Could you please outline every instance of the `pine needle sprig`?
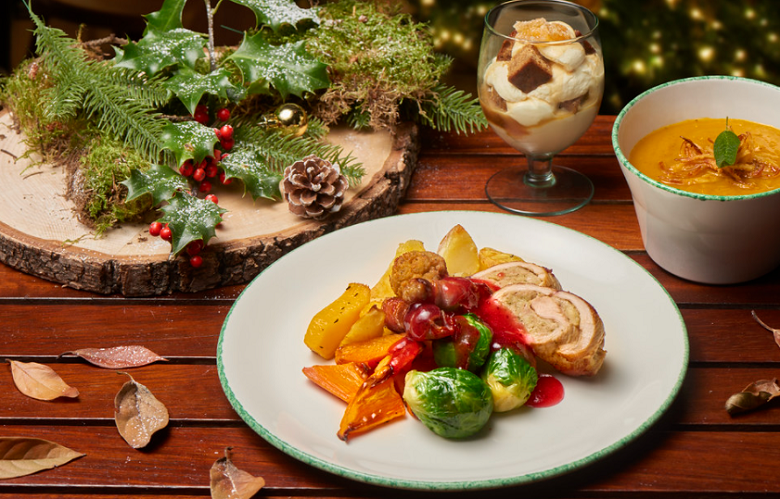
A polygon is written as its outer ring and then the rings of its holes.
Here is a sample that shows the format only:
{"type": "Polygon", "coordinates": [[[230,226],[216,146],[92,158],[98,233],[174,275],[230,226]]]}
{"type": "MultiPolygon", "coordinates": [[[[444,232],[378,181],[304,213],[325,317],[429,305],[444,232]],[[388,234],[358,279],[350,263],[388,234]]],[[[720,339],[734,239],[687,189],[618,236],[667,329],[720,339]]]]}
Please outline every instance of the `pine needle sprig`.
{"type": "Polygon", "coordinates": [[[31,18],[35,24],[36,49],[50,76],[57,84],[50,95],[52,100],[47,108],[51,114],[65,119],[70,118],[80,111],[87,117],[96,117],[100,127],[105,127],[113,137],[124,142],[138,151],[150,161],[158,160],[162,151],[162,144],[159,138],[166,121],[157,118],[153,111],[159,103],[166,101],[168,96],[156,82],[125,70],[120,71],[100,62],[89,60],[74,40],[58,29],[46,26],[41,19],[30,11],[31,18]]]}
{"type": "Polygon", "coordinates": [[[433,98],[420,103],[421,111],[418,116],[421,122],[435,129],[447,132],[452,131],[459,133],[471,133],[486,128],[488,124],[480,106],[478,98],[474,98],[469,94],[451,87],[440,85],[433,90],[433,98]]]}
{"type": "Polygon", "coordinates": [[[236,143],[241,143],[243,147],[249,147],[267,159],[271,169],[280,173],[288,166],[308,155],[315,154],[319,157],[328,161],[339,164],[341,171],[347,178],[350,185],[357,185],[365,172],[362,166],[351,153],[344,155],[343,147],[323,142],[315,136],[304,135],[297,137],[266,129],[262,127],[245,125],[235,129],[236,143]]]}

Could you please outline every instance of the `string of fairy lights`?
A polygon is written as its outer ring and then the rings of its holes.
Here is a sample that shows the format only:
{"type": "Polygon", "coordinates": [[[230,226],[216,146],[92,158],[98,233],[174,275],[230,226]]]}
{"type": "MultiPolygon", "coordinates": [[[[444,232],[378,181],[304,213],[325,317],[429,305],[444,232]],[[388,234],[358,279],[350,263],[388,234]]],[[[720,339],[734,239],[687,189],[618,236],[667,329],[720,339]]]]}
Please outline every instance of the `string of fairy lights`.
{"type": "MultiPolygon", "coordinates": [[[[603,112],[615,114],[632,98],[647,89],[664,82],[685,77],[705,75],[731,75],[780,84],[780,0],[575,0],[598,15],[607,76],[603,112]]],[[[410,5],[416,17],[429,23],[438,49],[453,56],[464,66],[476,66],[484,16],[490,8],[499,3],[482,0],[411,0],[410,5]]]]}

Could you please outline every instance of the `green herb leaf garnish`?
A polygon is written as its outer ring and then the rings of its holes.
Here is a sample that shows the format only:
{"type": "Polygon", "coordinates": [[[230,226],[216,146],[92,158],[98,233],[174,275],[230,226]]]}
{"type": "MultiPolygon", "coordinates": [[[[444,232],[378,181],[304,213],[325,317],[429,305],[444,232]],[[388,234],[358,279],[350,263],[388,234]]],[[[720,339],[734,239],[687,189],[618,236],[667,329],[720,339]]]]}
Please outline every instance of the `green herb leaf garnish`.
{"type": "Polygon", "coordinates": [[[730,166],[736,163],[737,155],[740,144],[739,137],[732,131],[728,127],[728,120],[726,121],[727,129],[719,134],[714,143],[713,151],[717,167],[722,168],[726,166],[730,166]]]}

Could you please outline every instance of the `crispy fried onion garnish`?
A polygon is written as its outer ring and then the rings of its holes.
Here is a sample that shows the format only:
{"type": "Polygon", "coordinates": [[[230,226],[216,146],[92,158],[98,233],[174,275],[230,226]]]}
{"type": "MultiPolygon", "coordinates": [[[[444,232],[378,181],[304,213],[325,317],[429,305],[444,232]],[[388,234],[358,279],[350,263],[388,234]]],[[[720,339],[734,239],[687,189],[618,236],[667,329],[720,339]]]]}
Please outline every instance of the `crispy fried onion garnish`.
{"type": "Polygon", "coordinates": [[[713,182],[723,177],[727,178],[736,187],[747,189],[756,187],[749,181],[753,179],[771,179],[780,175],[780,165],[773,162],[768,161],[759,154],[761,148],[757,146],[750,132],[739,135],[740,144],[737,155],[737,159],[734,165],[717,168],[713,150],[713,141],[709,138],[706,144],[700,145],[687,138],[683,137],[679,156],[670,165],[660,162],[662,174],[659,180],[670,185],[692,185],[713,182]]]}

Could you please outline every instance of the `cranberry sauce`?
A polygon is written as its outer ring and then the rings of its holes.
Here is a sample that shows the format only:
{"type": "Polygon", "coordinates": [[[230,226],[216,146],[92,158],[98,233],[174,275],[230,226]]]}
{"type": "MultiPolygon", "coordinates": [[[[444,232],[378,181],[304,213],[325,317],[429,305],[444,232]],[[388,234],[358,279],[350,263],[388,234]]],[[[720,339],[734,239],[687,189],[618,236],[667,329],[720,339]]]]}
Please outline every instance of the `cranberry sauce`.
{"type": "Polygon", "coordinates": [[[537,385],[525,405],[538,408],[553,406],[561,402],[564,396],[564,388],[560,381],[551,375],[547,374],[540,374],[537,385]]]}

